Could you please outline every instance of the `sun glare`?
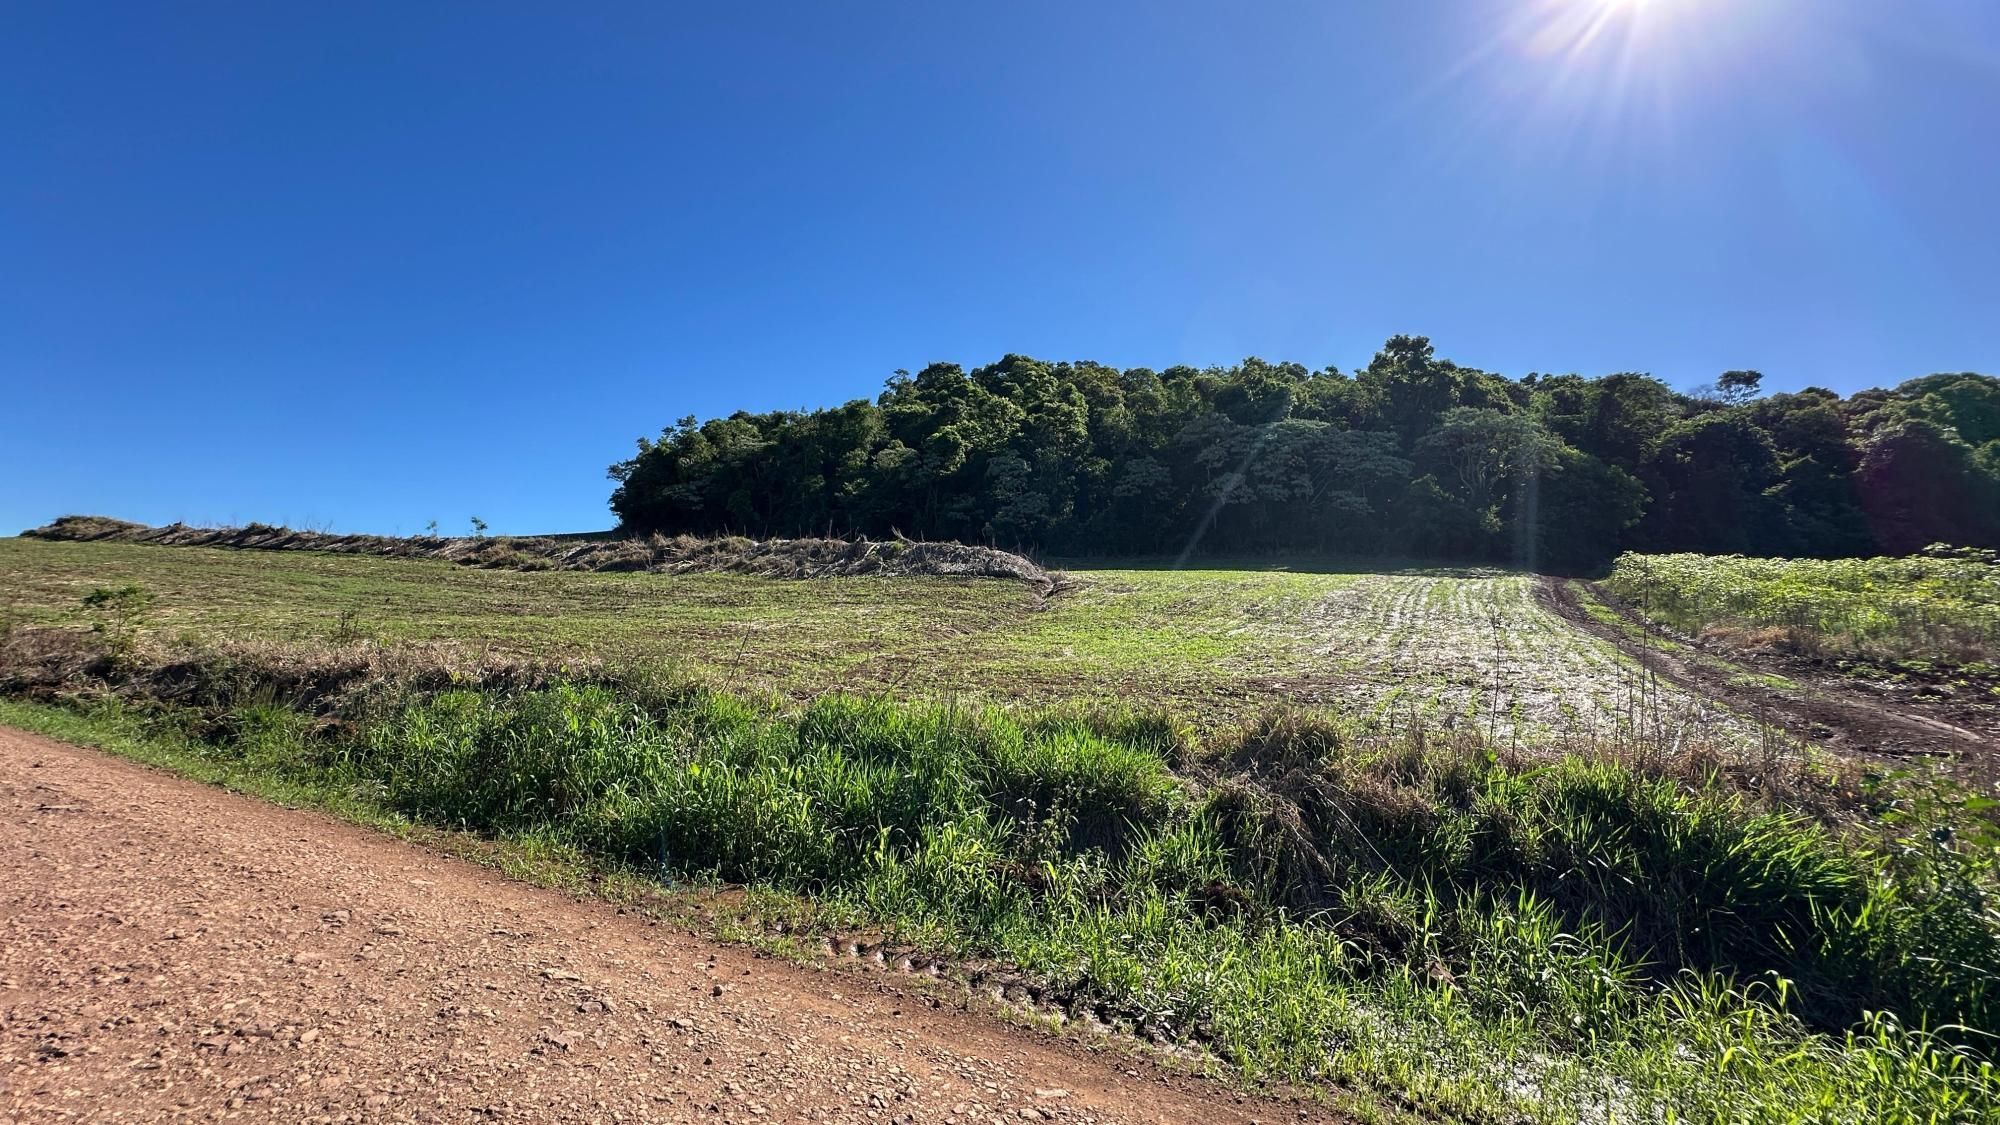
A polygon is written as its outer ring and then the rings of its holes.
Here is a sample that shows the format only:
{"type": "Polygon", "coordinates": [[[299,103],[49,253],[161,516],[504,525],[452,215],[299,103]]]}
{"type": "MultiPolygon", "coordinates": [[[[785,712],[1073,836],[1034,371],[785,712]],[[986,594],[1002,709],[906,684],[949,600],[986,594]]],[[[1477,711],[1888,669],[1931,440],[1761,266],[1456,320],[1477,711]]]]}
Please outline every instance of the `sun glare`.
{"type": "Polygon", "coordinates": [[[1528,6],[1531,16],[1526,25],[1528,52],[1541,57],[1562,56],[1578,59],[1597,49],[1654,35],[1670,18],[1670,9],[1700,6],[1688,0],[1554,0],[1545,0],[1528,6]]]}
{"type": "Polygon", "coordinates": [[[1626,148],[1644,135],[1658,136],[1676,116],[1676,103],[1697,92],[1717,89],[1742,70],[1746,40],[1768,17],[1781,0],[1528,0],[1514,7],[1485,57],[1496,97],[1496,111],[1545,136],[1594,137],[1626,148]]]}

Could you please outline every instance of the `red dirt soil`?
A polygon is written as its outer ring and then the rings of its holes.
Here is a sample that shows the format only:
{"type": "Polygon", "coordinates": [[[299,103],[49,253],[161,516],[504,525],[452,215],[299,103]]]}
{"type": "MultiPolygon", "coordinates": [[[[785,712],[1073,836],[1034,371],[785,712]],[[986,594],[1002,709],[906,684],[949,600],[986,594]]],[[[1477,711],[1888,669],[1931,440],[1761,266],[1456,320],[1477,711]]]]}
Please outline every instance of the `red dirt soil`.
{"type": "Polygon", "coordinates": [[[766,1122],[1270,1122],[1322,1117],[1322,1108],[1243,1095],[1220,1083],[1171,1074],[1126,1054],[932,1003],[915,987],[879,976],[795,966],[671,930],[611,905],[509,881],[497,873],[314,814],[266,804],[93,752],[0,727],[0,1121],[119,1120],[766,1122]]]}

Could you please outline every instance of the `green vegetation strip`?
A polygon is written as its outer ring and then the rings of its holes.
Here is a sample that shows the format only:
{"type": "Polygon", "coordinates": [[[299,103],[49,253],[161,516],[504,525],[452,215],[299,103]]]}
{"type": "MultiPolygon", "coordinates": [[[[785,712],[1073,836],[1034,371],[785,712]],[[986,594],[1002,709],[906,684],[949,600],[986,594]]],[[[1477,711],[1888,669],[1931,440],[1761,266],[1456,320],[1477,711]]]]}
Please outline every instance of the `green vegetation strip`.
{"type": "Polygon", "coordinates": [[[1952,665],[1991,675],[2000,669],[2000,563],[1993,551],[1937,549],[1919,556],[1827,560],[1681,554],[1620,556],[1604,586],[1613,594],[1651,619],[1687,634],[1712,633],[1726,640],[1777,644],[1806,656],[1822,655],[1916,665],[1952,665]]]}
{"type": "Polygon", "coordinates": [[[1993,908],[1995,845],[1967,802],[1901,797],[1902,831],[1839,829],[1748,800],[1699,775],[1677,778],[1604,760],[1519,761],[1469,737],[1365,739],[1330,721],[1279,716],[1205,744],[1156,714],[1075,710],[1031,712],[829,695],[804,706],[769,706],[646,668],[581,677],[515,668],[476,675],[413,665],[388,678],[366,663],[273,661],[267,653],[211,649],[154,662],[119,644],[20,629],[7,639],[0,689],[65,701],[73,713],[9,702],[0,717],[63,736],[107,734],[122,751],[209,778],[336,803],[357,818],[469,830],[654,878],[736,881],[805,898],[822,924],[865,925],[946,955],[1004,958],[1071,1008],[1213,1057],[1245,1077],[1325,1084],[1369,1105],[1465,1120],[1989,1121],[2000,1108],[2000,1077],[1978,1052],[2000,1021],[2000,925],[1993,908]]]}

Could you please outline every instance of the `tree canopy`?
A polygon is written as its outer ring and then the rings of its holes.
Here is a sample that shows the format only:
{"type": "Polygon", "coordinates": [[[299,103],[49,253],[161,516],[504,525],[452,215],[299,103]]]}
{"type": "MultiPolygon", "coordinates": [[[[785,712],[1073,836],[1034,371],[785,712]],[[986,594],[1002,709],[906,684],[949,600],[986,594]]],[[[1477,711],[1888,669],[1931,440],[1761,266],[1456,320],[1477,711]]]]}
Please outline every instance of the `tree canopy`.
{"type": "Polygon", "coordinates": [[[1437,357],[1428,338],[1397,335],[1358,373],[1249,359],[1230,367],[1121,370],[1090,362],[1048,362],[1014,354],[970,372],[944,362],[892,377],[880,397],[825,409],[682,419],[613,467],[612,507],[627,531],[771,536],[856,535],[951,539],[1066,555],[1305,552],[1405,554],[1565,568],[1593,566],[1626,549],[1830,557],[1909,552],[1934,542],[2000,547],[2000,379],[1971,373],[1934,375],[1844,398],[1819,388],[1763,397],[1759,372],[1731,370],[1692,395],[1643,374],[1501,376],[1437,357]]]}

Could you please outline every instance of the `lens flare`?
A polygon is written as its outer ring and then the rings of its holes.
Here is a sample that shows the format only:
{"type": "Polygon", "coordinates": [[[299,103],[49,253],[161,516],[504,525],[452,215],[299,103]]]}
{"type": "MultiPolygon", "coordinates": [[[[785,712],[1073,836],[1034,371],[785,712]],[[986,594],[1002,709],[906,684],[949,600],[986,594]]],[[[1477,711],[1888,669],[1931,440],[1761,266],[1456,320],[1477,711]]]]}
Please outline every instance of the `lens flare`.
{"type": "Polygon", "coordinates": [[[1670,49],[1674,45],[1668,40],[1698,29],[1722,14],[1713,0],[1539,0],[1526,6],[1522,27],[1522,47],[1528,54],[1539,57],[1561,57],[1574,62],[1587,61],[1590,55],[1603,50],[1639,45],[1658,51],[1670,49]]]}
{"type": "Polygon", "coordinates": [[[1754,70],[1773,17],[1794,0],[1528,0],[1515,6],[1480,54],[1494,115],[1545,140],[1559,138],[1598,150],[1626,149],[1649,138],[1659,145],[1674,133],[1677,104],[1693,94],[1729,89],[1754,70]]]}

